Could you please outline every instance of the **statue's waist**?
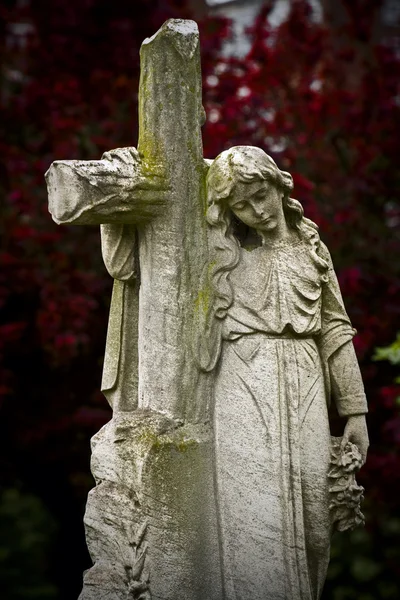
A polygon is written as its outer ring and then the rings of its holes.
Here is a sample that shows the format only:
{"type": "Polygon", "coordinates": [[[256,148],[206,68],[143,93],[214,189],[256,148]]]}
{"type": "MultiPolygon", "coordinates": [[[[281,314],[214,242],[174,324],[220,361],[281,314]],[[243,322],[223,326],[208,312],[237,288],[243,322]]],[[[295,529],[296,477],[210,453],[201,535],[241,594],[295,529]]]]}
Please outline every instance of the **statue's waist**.
{"type": "Polygon", "coordinates": [[[250,331],[252,332],[238,333],[232,332],[229,336],[225,338],[225,341],[232,342],[240,339],[249,338],[259,338],[277,340],[304,340],[315,341],[319,334],[313,335],[309,334],[311,333],[300,334],[296,332],[289,331],[285,331],[280,333],[274,333],[258,331],[250,331]]]}

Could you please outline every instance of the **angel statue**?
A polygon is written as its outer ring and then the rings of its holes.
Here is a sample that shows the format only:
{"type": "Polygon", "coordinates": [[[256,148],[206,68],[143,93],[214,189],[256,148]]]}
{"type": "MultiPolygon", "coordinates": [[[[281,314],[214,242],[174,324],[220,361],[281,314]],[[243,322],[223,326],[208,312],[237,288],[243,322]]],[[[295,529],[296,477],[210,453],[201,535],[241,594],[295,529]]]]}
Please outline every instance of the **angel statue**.
{"type": "Polygon", "coordinates": [[[210,300],[200,345],[200,361],[203,371],[214,371],[216,379],[212,414],[215,446],[215,481],[225,600],[316,600],[320,598],[328,567],[332,526],[330,511],[328,472],[331,458],[331,441],[328,414],[330,398],[334,399],[340,416],[347,418],[341,447],[351,442],[357,445],[364,463],[369,442],[365,418],[367,405],[360,372],[352,341],[355,332],[346,313],[329,252],[320,239],[316,224],[304,217],[300,202],[290,197],[293,186],[292,175],[279,169],[273,159],[257,147],[237,146],[221,153],[210,166],[207,178],[207,219],[212,259],[209,268],[210,300]]]}

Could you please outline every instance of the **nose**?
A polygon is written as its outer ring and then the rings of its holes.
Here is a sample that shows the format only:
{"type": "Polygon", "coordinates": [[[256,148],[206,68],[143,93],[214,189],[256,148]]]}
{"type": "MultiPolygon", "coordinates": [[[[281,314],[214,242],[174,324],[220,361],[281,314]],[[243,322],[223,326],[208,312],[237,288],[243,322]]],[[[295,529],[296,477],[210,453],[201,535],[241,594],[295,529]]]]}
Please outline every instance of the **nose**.
{"type": "Polygon", "coordinates": [[[265,210],[264,206],[260,205],[262,206],[258,206],[254,207],[254,211],[256,216],[259,218],[264,218],[265,216],[265,210]]]}

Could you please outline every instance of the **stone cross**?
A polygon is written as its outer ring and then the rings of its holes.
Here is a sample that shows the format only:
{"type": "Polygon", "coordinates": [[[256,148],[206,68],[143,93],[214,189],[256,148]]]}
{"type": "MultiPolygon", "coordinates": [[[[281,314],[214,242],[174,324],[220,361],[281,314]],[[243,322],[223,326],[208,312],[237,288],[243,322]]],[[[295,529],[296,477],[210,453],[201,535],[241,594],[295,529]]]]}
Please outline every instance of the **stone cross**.
{"type": "Polygon", "coordinates": [[[203,159],[200,127],[204,120],[204,111],[201,102],[201,77],[197,26],[193,21],[171,20],[142,44],[139,98],[139,136],[138,149],[128,148],[106,152],[101,161],[76,161],[66,160],[54,162],[47,173],[50,212],[57,223],[101,225],[103,257],[109,270],[116,280],[112,300],[102,387],[115,410],[132,410],[138,407],[159,411],[175,419],[195,421],[201,420],[206,415],[205,394],[206,377],[201,375],[195,365],[191,350],[193,345],[193,314],[198,308],[200,274],[207,260],[206,243],[204,178],[207,166],[203,159]],[[140,281],[140,293],[132,277],[127,281],[126,262],[140,281]]]}
{"type": "Polygon", "coordinates": [[[207,295],[201,288],[202,273],[208,268],[205,184],[208,161],[203,160],[200,128],[205,119],[201,99],[201,79],[198,29],[194,21],[170,20],[141,46],[141,71],[139,95],[139,146],[106,152],[100,161],[54,161],[46,175],[49,195],[49,209],[56,224],[101,225],[103,256],[107,269],[115,279],[109,319],[102,388],[113,409],[113,418],[92,440],[92,469],[97,485],[89,494],[85,517],[86,539],[94,565],[85,575],[81,600],[148,599],[151,593],[166,600],[179,598],[219,600],[221,590],[213,486],[211,433],[207,423],[211,376],[198,368],[193,350],[196,345],[196,319],[204,312],[207,295]]]}

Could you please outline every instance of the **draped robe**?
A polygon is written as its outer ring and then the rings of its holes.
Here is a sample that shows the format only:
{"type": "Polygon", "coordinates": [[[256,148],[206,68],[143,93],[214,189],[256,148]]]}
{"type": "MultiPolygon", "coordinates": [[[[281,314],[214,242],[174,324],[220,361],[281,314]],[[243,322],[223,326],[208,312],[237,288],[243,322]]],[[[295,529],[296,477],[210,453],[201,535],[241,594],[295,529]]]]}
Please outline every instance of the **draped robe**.
{"type": "Polygon", "coordinates": [[[346,313],[329,253],[316,234],[311,244],[301,239],[296,242],[283,240],[274,247],[263,246],[250,252],[242,248],[238,265],[230,274],[234,300],[222,322],[222,344],[217,368],[213,418],[215,441],[215,476],[225,600],[317,600],[321,594],[329,560],[331,525],[330,521],[327,472],[330,458],[330,435],[327,408],[332,382],[339,411],[343,416],[367,412],[365,398],[358,366],[351,340],[355,332],[346,313]]]}

